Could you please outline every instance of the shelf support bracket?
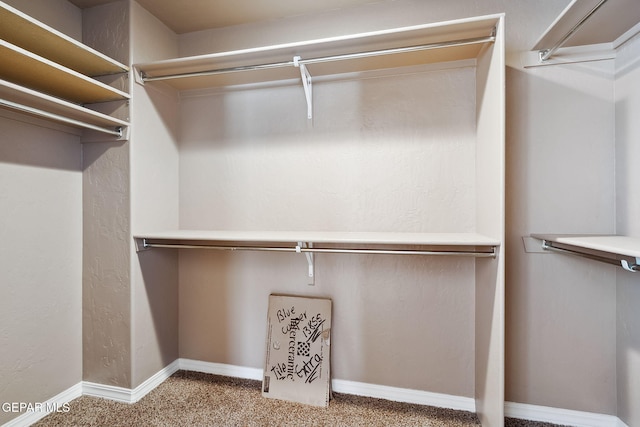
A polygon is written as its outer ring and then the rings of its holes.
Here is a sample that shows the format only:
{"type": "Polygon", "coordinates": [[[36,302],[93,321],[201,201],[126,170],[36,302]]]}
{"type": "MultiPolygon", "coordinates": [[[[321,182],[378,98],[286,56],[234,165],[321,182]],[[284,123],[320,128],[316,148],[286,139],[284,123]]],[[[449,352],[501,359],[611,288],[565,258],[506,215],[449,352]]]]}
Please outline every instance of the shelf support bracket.
{"type": "Polygon", "coordinates": [[[300,63],[301,57],[296,55],[293,59],[294,65],[300,69],[301,76],[306,99],[307,103],[307,113],[308,119],[312,119],[312,114],[313,110],[312,105],[312,78],[309,72],[304,64],[300,63]]]}
{"type": "Polygon", "coordinates": [[[621,265],[623,269],[632,272],[636,272],[640,271],[640,258],[636,257],[634,262],[632,263],[625,259],[621,260],[621,265]]]}
{"type": "Polygon", "coordinates": [[[314,253],[309,251],[304,251],[304,249],[312,249],[312,243],[298,242],[298,244],[296,247],[296,252],[300,253],[304,253],[307,259],[308,267],[308,276],[311,281],[310,286],[315,286],[315,262],[314,253]]]}

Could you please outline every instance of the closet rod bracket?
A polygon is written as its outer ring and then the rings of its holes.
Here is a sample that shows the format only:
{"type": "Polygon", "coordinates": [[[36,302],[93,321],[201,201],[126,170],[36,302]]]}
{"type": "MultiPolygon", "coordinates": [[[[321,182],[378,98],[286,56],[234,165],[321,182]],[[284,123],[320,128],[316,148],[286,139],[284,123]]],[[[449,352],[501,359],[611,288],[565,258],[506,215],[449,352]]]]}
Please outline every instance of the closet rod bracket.
{"type": "Polygon", "coordinates": [[[621,265],[624,270],[626,270],[630,272],[636,272],[640,271],[640,258],[636,257],[634,262],[629,263],[629,261],[625,259],[621,260],[621,265]]]}
{"type": "Polygon", "coordinates": [[[307,103],[307,115],[308,119],[312,119],[313,111],[312,104],[312,78],[304,63],[300,63],[301,57],[299,56],[293,56],[293,62],[294,66],[300,68],[301,77],[307,103]]]}
{"type": "Polygon", "coordinates": [[[143,238],[135,238],[134,240],[135,242],[136,252],[140,252],[144,251],[149,250],[153,247],[147,244],[147,239],[143,238]]]}
{"type": "Polygon", "coordinates": [[[298,243],[295,249],[297,253],[304,253],[306,257],[308,265],[308,276],[311,280],[310,286],[315,286],[315,260],[314,253],[310,251],[305,251],[305,249],[312,249],[313,247],[311,242],[305,243],[307,242],[298,242],[298,243]]]}

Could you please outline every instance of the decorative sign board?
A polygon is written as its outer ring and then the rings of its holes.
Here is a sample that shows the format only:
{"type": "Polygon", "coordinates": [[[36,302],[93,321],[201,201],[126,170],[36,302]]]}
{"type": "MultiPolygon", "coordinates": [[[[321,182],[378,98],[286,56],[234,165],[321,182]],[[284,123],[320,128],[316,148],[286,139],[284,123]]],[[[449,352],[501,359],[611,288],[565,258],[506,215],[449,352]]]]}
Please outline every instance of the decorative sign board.
{"type": "Polygon", "coordinates": [[[329,402],[330,388],[330,341],[331,319],[331,299],[326,299],[278,295],[270,295],[267,323],[266,355],[262,390],[262,395],[266,397],[292,401],[315,406],[327,407],[329,402]]]}

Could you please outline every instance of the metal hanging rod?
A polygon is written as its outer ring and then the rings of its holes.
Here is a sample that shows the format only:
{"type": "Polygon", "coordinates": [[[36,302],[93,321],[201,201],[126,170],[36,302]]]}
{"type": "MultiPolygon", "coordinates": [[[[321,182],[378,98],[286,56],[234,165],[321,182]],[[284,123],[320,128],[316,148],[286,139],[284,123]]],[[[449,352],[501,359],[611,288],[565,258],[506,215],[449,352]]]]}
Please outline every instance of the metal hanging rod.
{"type": "Polygon", "coordinates": [[[539,51],[539,56],[540,62],[544,62],[550,58],[558,49],[562,47],[573,34],[602,6],[609,0],[600,0],[600,2],[592,9],[576,24],[572,28],[552,47],[548,49],[544,49],[539,51]]]}
{"type": "Polygon", "coordinates": [[[145,73],[141,71],[141,78],[143,82],[148,82],[191,77],[209,76],[223,74],[246,71],[280,68],[345,60],[356,59],[393,54],[406,53],[452,47],[489,43],[494,42],[496,38],[494,33],[490,36],[471,38],[445,42],[441,42],[405,47],[379,50],[306,59],[293,59],[289,61],[255,65],[242,66],[183,73],[170,74],[157,76],[149,76],[145,73]]]}
{"type": "Polygon", "coordinates": [[[122,138],[122,127],[107,128],[67,117],[56,114],[10,101],[2,99],[0,99],[0,105],[16,110],[43,117],[60,122],[68,124],[98,131],[116,136],[118,138],[122,138]]]}
{"type": "Polygon", "coordinates": [[[313,247],[309,244],[305,247],[298,246],[294,247],[231,246],[202,244],[156,243],[148,242],[147,239],[140,239],[143,241],[139,245],[138,250],[154,248],[189,249],[203,249],[233,251],[260,251],[283,252],[310,253],[329,253],[352,254],[377,254],[400,255],[431,255],[462,256],[485,257],[496,257],[496,251],[494,246],[490,251],[481,251],[421,250],[407,250],[399,249],[395,250],[375,249],[352,249],[330,248],[319,248],[313,247]]]}
{"type": "Polygon", "coordinates": [[[609,264],[617,266],[631,272],[636,272],[640,271],[640,259],[633,257],[609,257],[601,256],[597,254],[578,250],[568,247],[554,246],[557,244],[552,241],[542,239],[542,245],[543,249],[557,252],[576,256],[609,264]]]}

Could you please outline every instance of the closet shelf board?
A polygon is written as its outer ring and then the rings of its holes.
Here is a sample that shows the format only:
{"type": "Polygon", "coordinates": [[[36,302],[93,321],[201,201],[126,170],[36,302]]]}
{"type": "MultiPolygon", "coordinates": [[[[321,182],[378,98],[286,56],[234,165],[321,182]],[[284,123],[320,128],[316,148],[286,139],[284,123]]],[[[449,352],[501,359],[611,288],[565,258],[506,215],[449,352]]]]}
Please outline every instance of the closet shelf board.
{"type": "Polygon", "coordinates": [[[3,65],[0,68],[0,78],[54,96],[73,102],[81,104],[129,99],[128,94],[49,60],[5,41],[0,39],[0,60],[3,65]]]}
{"type": "Polygon", "coordinates": [[[532,234],[531,237],[542,240],[573,246],[577,248],[582,248],[617,255],[640,258],[640,238],[627,236],[613,235],[592,235],[570,234],[532,234]]]}
{"type": "Polygon", "coordinates": [[[328,244],[377,245],[465,246],[500,246],[500,241],[486,236],[474,233],[422,233],[400,232],[327,232],[305,231],[239,231],[217,230],[171,230],[169,231],[142,232],[134,234],[136,239],[147,239],[169,243],[188,242],[230,242],[289,243],[306,242],[328,244]]]}
{"type": "MultiPolygon", "coordinates": [[[[180,90],[189,90],[211,87],[294,79],[300,79],[300,70],[293,64],[293,58],[299,56],[301,61],[401,48],[480,38],[491,38],[499,19],[496,15],[434,24],[430,24],[307,41],[172,59],[135,65],[135,70],[145,78],[180,75],[274,64],[290,64],[273,68],[244,70],[220,74],[183,77],[163,81],[180,90]]],[[[412,66],[433,63],[475,59],[490,42],[486,42],[433,49],[329,61],[306,64],[312,77],[412,66]]]]}
{"type": "Polygon", "coordinates": [[[60,32],[11,7],[0,1],[0,38],[12,44],[83,74],[90,76],[96,76],[128,72],[128,67],[60,32]]]}
{"type": "Polygon", "coordinates": [[[121,120],[57,98],[0,79],[0,98],[19,104],[25,105],[54,114],[63,116],[72,119],[89,123],[97,126],[110,127],[118,127],[130,125],[127,121],[121,120]]]}

